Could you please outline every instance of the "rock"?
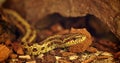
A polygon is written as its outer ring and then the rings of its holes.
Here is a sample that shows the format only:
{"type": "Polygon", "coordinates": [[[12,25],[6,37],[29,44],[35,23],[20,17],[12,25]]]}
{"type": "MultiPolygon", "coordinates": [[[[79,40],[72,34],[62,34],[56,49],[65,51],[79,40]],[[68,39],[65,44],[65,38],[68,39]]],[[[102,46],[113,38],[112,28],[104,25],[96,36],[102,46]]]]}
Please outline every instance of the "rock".
{"type": "Polygon", "coordinates": [[[7,46],[11,45],[12,41],[11,43],[11,40],[6,40],[5,45],[7,45],[7,46]]]}
{"type": "Polygon", "coordinates": [[[48,15],[56,13],[60,14],[62,16],[69,17],[73,17],[84,16],[88,14],[94,15],[95,16],[101,20],[99,21],[101,21],[108,26],[108,27],[120,40],[120,18],[119,20],[120,12],[120,1],[118,0],[106,0],[108,1],[102,0],[83,0],[85,1],[81,0],[64,0],[66,1],[60,0],[56,1],[56,0],[29,0],[25,1],[17,0],[7,0],[4,4],[3,6],[7,8],[10,8],[15,10],[19,13],[32,24],[36,25],[34,24],[38,21],[44,22],[41,19],[48,15]]]}

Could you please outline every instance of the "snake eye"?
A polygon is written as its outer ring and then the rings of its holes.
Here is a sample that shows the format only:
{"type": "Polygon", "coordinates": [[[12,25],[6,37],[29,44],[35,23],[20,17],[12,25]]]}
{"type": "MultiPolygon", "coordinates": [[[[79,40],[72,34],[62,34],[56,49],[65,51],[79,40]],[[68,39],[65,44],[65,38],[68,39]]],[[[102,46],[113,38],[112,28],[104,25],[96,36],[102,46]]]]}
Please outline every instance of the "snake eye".
{"type": "Polygon", "coordinates": [[[76,40],[78,38],[75,37],[73,38],[72,39],[72,40],[76,40]]]}

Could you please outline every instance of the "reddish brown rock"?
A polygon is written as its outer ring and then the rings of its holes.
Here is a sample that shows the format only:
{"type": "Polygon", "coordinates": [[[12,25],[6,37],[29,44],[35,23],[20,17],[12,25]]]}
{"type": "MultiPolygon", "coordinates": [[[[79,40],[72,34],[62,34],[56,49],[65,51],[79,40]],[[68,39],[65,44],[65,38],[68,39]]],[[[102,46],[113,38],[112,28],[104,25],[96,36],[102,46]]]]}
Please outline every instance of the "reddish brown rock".
{"type": "Polygon", "coordinates": [[[99,21],[102,21],[105,25],[106,23],[108,27],[120,40],[120,32],[119,34],[120,30],[120,1],[118,0],[83,0],[85,1],[81,0],[64,0],[66,1],[60,0],[55,1],[57,0],[23,0],[25,1],[17,0],[7,0],[7,1],[4,5],[4,7],[13,9],[17,11],[26,19],[32,24],[34,24],[38,21],[44,22],[43,21],[45,20],[41,20],[41,19],[50,14],[57,13],[63,15],[61,16],[71,17],[86,16],[84,15],[90,14],[95,16],[101,20],[99,21]]]}

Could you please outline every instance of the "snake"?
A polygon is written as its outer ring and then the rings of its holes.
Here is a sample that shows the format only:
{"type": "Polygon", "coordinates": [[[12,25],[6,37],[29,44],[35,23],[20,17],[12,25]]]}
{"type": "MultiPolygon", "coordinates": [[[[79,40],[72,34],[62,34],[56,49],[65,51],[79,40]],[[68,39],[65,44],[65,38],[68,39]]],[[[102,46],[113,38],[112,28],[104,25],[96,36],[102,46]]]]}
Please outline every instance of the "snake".
{"type": "Polygon", "coordinates": [[[39,55],[45,53],[46,53],[57,48],[63,48],[75,45],[83,42],[87,39],[86,35],[85,35],[81,33],[74,33],[60,34],[56,34],[48,37],[42,41],[38,43],[39,42],[34,42],[34,41],[36,38],[36,34],[37,32],[35,28],[32,28],[32,26],[30,26],[30,24],[15,11],[10,9],[3,9],[3,10],[7,17],[8,15],[9,19],[10,20],[11,20],[14,25],[16,25],[17,28],[21,30],[22,33],[23,31],[23,35],[21,39],[22,44],[24,49],[27,51],[26,54],[33,55],[39,55]],[[28,45],[31,43],[32,43],[32,45],[28,45]]]}

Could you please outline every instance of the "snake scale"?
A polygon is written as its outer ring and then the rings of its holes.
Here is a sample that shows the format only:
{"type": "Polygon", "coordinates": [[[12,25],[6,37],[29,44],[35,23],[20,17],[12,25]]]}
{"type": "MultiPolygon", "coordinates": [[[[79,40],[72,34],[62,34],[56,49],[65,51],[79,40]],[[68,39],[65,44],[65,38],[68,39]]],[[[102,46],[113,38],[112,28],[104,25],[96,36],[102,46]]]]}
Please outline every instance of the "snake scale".
{"type": "Polygon", "coordinates": [[[22,35],[21,41],[23,44],[23,46],[26,50],[27,51],[26,54],[33,55],[39,55],[43,53],[45,53],[54,49],[58,48],[62,48],[67,47],[80,43],[84,42],[86,40],[86,36],[83,34],[75,33],[71,33],[60,35],[54,35],[47,38],[41,42],[40,43],[42,44],[35,43],[37,42],[33,43],[35,38],[36,38],[36,30],[30,26],[31,25],[16,12],[12,10],[8,9],[3,9],[4,13],[7,13],[5,14],[9,16],[12,21],[13,24],[17,26],[15,27],[19,27],[17,28],[20,29],[23,33],[24,31],[23,37],[22,35]],[[29,43],[31,43],[34,45],[30,45],[29,47],[29,43]]]}

